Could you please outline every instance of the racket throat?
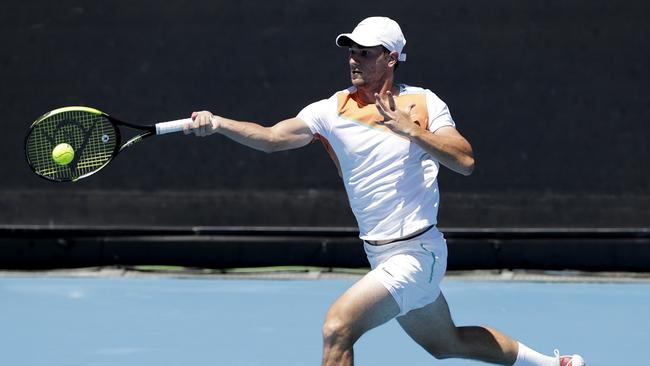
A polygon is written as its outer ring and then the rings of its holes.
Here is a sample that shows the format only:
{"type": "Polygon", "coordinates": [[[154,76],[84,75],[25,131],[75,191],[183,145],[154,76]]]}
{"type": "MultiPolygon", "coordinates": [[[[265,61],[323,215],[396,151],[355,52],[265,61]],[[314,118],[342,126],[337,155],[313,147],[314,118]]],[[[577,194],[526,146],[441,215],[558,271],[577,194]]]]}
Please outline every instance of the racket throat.
{"type": "Polygon", "coordinates": [[[119,152],[120,152],[129,147],[143,140],[143,138],[148,136],[151,134],[145,134],[141,135],[138,135],[133,137],[126,142],[119,148],[119,152]]]}

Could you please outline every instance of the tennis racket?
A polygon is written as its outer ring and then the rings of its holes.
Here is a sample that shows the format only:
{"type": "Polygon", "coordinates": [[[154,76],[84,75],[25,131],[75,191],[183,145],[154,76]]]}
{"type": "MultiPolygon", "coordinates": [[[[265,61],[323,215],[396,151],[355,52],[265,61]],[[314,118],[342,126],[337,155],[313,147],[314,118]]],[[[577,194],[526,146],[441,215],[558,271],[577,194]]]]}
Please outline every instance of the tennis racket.
{"type": "Polygon", "coordinates": [[[56,109],[47,113],[36,120],[31,126],[25,139],[25,151],[28,164],[37,175],[50,181],[63,182],[73,182],[87,177],[102,169],[116,156],[125,149],[151,136],[181,131],[184,125],[193,122],[190,118],[158,123],[151,125],[135,125],[121,121],[99,110],[87,107],[73,106],[56,109]],[[119,126],[137,130],[142,132],[122,143],[122,135],[119,126]]]}

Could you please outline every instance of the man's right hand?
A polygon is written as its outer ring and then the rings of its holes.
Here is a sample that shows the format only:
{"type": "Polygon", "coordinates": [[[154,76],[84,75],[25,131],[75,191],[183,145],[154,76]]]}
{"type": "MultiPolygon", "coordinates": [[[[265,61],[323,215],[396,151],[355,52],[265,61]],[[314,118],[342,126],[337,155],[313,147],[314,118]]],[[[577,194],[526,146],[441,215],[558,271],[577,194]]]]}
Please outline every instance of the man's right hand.
{"type": "Polygon", "coordinates": [[[194,133],[193,134],[199,137],[203,137],[208,136],[218,131],[219,125],[219,117],[215,116],[209,111],[201,111],[199,112],[193,112],[191,115],[193,122],[184,126],[183,131],[186,135],[194,133]]]}

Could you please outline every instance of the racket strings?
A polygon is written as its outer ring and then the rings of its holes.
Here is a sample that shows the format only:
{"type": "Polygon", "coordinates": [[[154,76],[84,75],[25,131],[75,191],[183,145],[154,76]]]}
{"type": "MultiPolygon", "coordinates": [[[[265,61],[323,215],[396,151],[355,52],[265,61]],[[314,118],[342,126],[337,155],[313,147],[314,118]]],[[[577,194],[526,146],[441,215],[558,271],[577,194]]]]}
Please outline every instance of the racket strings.
{"type": "Polygon", "coordinates": [[[93,173],[107,164],[115,153],[119,138],[117,130],[109,120],[102,115],[86,111],[70,110],[49,116],[35,123],[27,139],[26,146],[27,157],[30,164],[36,173],[50,179],[62,181],[74,180],[93,173]],[[74,150],[74,158],[68,165],[59,165],[52,159],[52,150],[61,143],[68,143],[74,150]]]}

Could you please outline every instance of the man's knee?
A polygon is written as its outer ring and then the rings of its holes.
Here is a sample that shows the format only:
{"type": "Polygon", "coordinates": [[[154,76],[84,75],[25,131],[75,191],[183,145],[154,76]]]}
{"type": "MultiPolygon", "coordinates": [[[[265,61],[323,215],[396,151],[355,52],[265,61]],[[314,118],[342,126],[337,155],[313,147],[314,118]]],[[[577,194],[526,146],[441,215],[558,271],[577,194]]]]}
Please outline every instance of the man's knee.
{"type": "Polygon", "coordinates": [[[462,354],[462,342],[460,339],[460,335],[456,332],[452,332],[442,339],[439,338],[435,341],[427,343],[421,344],[425,350],[437,359],[441,360],[444,359],[455,358],[462,354]]]}
{"type": "Polygon", "coordinates": [[[437,359],[440,360],[446,359],[453,358],[457,357],[457,353],[453,352],[451,349],[439,348],[433,348],[435,349],[428,350],[431,355],[437,359]]]}
{"type": "Polygon", "coordinates": [[[351,346],[355,342],[357,337],[353,335],[352,325],[335,316],[328,316],[323,325],[323,340],[326,345],[340,345],[351,346]]]}
{"type": "Polygon", "coordinates": [[[465,357],[472,353],[472,348],[474,347],[474,343],[478,343],[477,333],[484,332],[485,327],[479,327],[471,326],[469,327],[454,327],[454,329],[448,332],[444,338],[439,338],[434,342],[423,345],[426,350],[437,359],[443,359],[465,357]]]}
{"type": "Polygon", "coordinates": [[[455,354],[453,345],[445,343],[438,342],[436,343],[420,344],[428,353],[437,359],[441,360],[443,359],[454,358],[454,354],[455,354]]]}

